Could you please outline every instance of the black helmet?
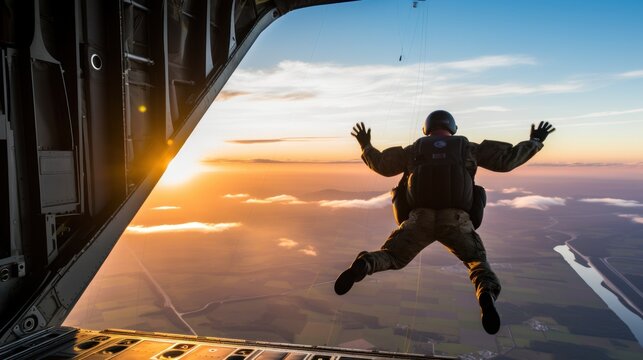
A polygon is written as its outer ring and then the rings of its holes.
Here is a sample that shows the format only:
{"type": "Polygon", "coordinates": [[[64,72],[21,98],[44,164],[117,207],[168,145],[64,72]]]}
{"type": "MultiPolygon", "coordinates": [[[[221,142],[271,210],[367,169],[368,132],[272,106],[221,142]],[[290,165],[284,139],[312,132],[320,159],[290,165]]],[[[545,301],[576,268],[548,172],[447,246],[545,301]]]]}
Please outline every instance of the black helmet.
{"type": "Polygon", "coordinates": [[[453,117],[449,112],[442,110],[436,110],[429,114],[425,121],[423,129],[423,133],[427,135],[432,131],[436,129],[444,129],[449,131],[451,135],[455,134],[457,130],[457,126],[453,117]]]}

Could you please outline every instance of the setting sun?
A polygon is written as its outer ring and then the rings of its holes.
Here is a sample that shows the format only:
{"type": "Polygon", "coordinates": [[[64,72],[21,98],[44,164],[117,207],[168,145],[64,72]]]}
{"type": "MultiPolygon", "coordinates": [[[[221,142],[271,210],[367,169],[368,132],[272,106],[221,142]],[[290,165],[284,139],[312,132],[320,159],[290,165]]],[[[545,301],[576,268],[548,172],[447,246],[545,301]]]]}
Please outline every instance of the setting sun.
{"type": "Polygon", "coordinates": [[[159,181],[159,185],[174,186],[184,184],[192,179],[204,170],[202,165],[196,159],[177,156],[169,164],[165,172],[159,181]]]}

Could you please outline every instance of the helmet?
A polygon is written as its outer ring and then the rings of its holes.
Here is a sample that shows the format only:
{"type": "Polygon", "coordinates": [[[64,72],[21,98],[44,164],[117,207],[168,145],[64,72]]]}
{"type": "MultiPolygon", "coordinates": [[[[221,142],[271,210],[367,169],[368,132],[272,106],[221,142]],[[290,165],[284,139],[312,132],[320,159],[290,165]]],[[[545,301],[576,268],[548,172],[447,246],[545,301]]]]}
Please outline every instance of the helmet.
{"type": "Polygon", "coordinates": [[[451,135],[455,134],[457,130],[457,126],[453,117],[449,112],[442,110],[436,110],[429,114],[425,121],[423,129],[423,133],[427,135],[432,131],[436,129],[444,129],[449,131],[451,135]]]}

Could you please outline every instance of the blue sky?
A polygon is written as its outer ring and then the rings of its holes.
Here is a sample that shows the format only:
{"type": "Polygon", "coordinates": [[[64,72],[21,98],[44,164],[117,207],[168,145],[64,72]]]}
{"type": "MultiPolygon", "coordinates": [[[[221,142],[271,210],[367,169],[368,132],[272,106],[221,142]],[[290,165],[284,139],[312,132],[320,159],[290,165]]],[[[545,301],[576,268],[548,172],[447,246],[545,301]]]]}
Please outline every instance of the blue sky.
{"type": "Polygon", "coordinates": [[[419,42],[423,36],[419,32],[425,15],[428,40],[428,58],[432,61],[444,61],[484,54],[520,53],[535,56],[555,66],[559,72],[550,72],[551,76],[566,75],[566,71],[601,72],[607,67],[618,72],[640,67],[643,62],[643,46],[639,43],[643,36],[643,2],[634,0],[626,1],[568,1],[562,0],[517,1],[513,0],[465,1],[428,0],[413,10],[410,0],[366,0],[298,10],[280,19],[265,31],[262,36],[277,41],[259,41],[243,64],[250,67],[268,67],[283,59],[349,64],[391,64],[397,62],[403,44],[410,60],[416,61],[419,42]],[[262,58],[254,57],[253,53],[263,53],[262,58]]]}
{"type": "Polygon", "coordinates": [[[182,151],[182,157],[196,162],[200,158],[272,158],[282,160],[346,160],[359,158],[359,150],[349,132],[355,122],[363,121],[373,129],[373,144],[380,148],[411,143],[421,135],[421,123],[428,113],[438,108],[449,110],[455,115],[462,134],[477,142],[490,138],[515,143],[528,138],[530,124],[542,120],[552,121],[558,130],[547,140],[545,150],[533,160],[542,163],[643,163],[643,1],[496,1],[426,0],[413,9],[410,0],[366,0],[297,10],[279,19],[261,34],[182,151]],[[240,139],[281,139],[274,143],[239,144],[230,141],[240,139]],[[292,138],[317,137],[302,141],[292,138]]]}

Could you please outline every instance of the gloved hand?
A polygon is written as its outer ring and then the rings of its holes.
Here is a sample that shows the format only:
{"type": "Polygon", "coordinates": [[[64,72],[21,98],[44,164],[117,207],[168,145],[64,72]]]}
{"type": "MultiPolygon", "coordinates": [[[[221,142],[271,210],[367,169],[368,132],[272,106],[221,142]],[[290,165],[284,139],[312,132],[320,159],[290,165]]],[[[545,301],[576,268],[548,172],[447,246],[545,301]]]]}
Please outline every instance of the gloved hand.
{"type": "Polygon", "coordinates": [[[366,146],[370,145],[371,135],[371,129],[366,130],[365,126],[363,122],[359,123],[357,123],[353,128],[353,132],[351,132],[351,135],[355,137],[359,143],[362,149],[363,150],[366,146]]]}
{"type": "Polygon", "coordinates": [[[532,123],[531,127],[530,139],[533,140],[543,143],[549,134],[555,131],[555,129],[552,125],[547,122],[545,122],[541,121],[537,129],[532,123]]]}

